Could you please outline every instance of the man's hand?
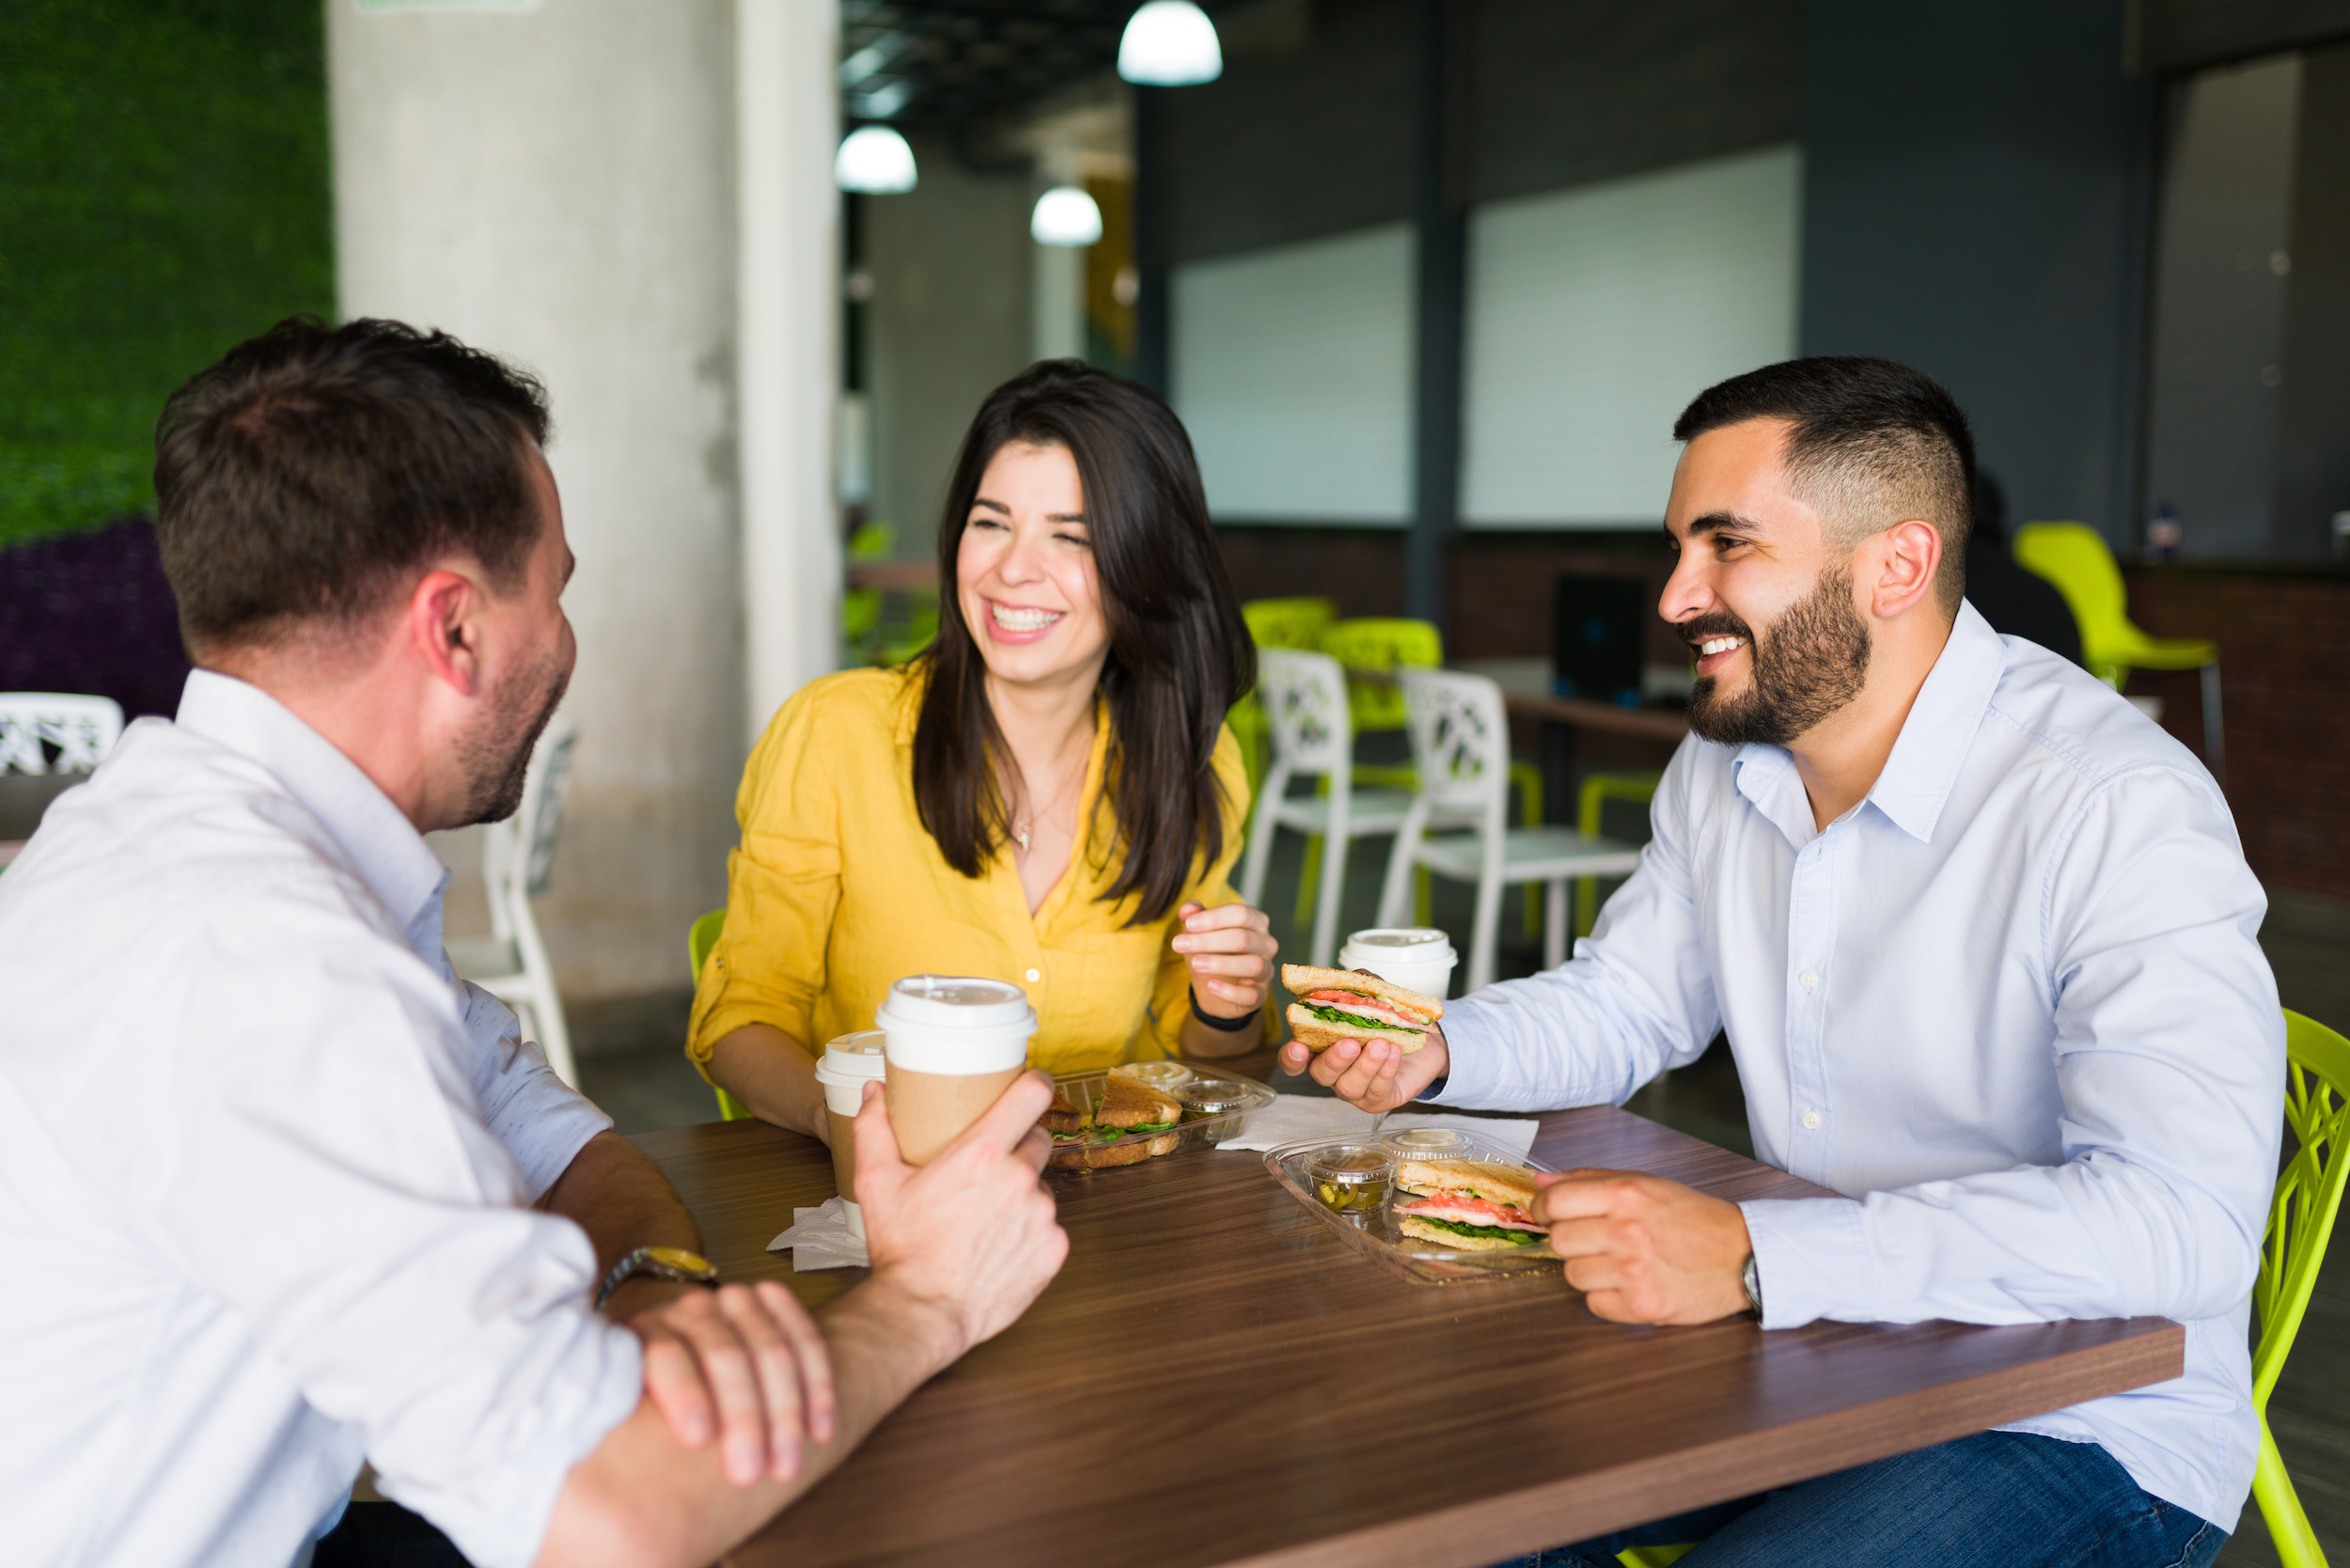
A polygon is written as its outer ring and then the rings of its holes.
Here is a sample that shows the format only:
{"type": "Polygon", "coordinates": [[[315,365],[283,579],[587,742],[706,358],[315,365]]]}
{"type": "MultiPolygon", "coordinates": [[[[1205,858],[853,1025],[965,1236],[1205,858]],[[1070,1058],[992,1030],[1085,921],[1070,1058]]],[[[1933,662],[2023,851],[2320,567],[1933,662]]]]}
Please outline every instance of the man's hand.
{"type": "Polygon", "coordinates": [[[1419,1050],[1406,1055],[1389,1041],[1340,1040],[1317,1055],[1293,1039],[1280,1048],[1277,1058],[1282,1071],[1291,1076],[1309,1072],[1315,1081],[1332,1089],[1340,1097],[1371,1113],[1389,1111],[1411,1102],[1421,1090],[1449,1071],[1449,1052],[1440,1027],[1431,1027],[1419,1050]]]}
{"type": "Polygon", "coordinates": [[[682,1446],[695,1450],[718,1437],[724,1474],[736,1486],[749,1486],[766,1475],[784,1482],[798,1471],[805,1444],[829,1442],[835,1423],[835,1392],[827,1347],[813,1322],[786,1287],[774,1281],[708,1287],[640,1278],[625,1282],[607,1304],[607,1312],[626,1323],[644,1341],[645,1390],[682,1446]]]}
{"type": "Polygon", "coordinates": [[[889,1284],[935,1311],[949,1341],[942,1347],[948,1361],[1002,1330],[1019,1316],[1057,1273],[1067,1254],[1068,1237],[1058,1224],[1056,1205],[1040,1182],[1051,1143],[1039,1122],[1053,1096],[1049,1078],[1033,1071],[1015,1080],[979,1119],[929,1165],[917,1168],[902,1161],[880,1083],[869,1085],[855,1127],[856,1187],[877,1287],[889,1284]]]}
{"type": "Polygon", "coordinates": [[[1747,1309],[1741,1275],[1752,1246],[1738,1206],[1663,1178],[1630,1171],[1578,1169],[1539,1176],[1533,1216],[1549,1226],[1550,1246],[1565,1262],[1565,1279],[1585,1294],[1591,1312],[1604,1319],[1645,1324],[1691,1325],[1711,1322],[1747,1309]]]}

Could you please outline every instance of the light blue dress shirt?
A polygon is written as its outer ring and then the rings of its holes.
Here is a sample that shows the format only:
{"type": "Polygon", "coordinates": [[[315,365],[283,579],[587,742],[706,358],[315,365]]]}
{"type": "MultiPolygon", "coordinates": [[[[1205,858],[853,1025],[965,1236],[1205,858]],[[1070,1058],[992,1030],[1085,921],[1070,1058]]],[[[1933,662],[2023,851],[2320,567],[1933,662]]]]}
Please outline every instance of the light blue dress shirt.
{"type": "Polygon", "coordinates": [[[2184,1377],[2015,1423],[2008,1429],[2103,1445],[2148,1492],[2232,1529],[2249,1487],[2257,1450],[2247,1343],[2248,1302],[2280,1144],[2285,1041],[2273,978],[2255,938],[2265,906],[2218,790],[2193,756],[2107,687],[2036,645],[1998,635],[1965,604],[1879,778],[1864,802],[1819,831],[1794,760],[1781,747],[1685,742],[1658,789],[1644,858],[1567,965],[1449,1004],[1443,1025],[1452,1061],[1440,1103],[1518,1110],[1622,1101],[1661,1071],[1693,1061],[1721,1027],[1737,1060],[1758,1158],[1846,1196],[1744,1203],[1770,1328],[1827,1320],[1987,1323],[2162,1314],[2186,1325],[2184,1377]]]}

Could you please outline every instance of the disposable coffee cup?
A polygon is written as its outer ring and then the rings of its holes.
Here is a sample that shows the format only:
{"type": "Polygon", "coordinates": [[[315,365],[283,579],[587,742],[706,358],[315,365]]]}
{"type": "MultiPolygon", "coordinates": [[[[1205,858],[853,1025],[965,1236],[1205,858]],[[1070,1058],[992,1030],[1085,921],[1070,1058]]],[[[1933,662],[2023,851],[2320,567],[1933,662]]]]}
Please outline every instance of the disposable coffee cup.
{"type": "Polygon", "coordinates": [[[1026,1068],[1027,1045],[1039,1023],[1023,989],[994,980],[923,975],[896,981],[875,1016],[885,1037],[885,1088],[889,1114],[904,1160],[925,1166],[980,1117],[1026,1068]]]}
{"type": "Polygon", "coordinates": [[[1445,931],[1432,928],[1379,928],[1352,933],[1339,954],[1340,968],[1366,970],[1388,981],[1440,1000],[1447,996],[1457,956],[1445,931]]]}
{"type": "Polygon", "coordinates": [[[863,1237],[861,1211],[854,1198],[854,1119],[861,1107],[864,1084],[882,1081],[885,1075],[885,1038],[881,1030],[868,1030],[843,1035],[827,1043],[814,1074],[823,1090],[836,1181],[852,1231],[863,1237]]]}

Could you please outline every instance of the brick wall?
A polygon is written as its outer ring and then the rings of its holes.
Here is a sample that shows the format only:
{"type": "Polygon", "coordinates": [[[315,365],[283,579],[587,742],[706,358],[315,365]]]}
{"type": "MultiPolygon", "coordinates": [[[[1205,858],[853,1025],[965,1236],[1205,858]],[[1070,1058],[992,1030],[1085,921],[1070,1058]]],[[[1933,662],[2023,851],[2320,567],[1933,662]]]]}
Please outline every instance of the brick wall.
{"type": "MultiPolygon", "coordinates": [[[[2350,702],[2345,702],[2342,648],[2350,627],[2350,575],[2336,569],[2229,570],[2175,564],[2125,570],[2132,619],[2155,635],[2208,638],[2219,644],[2229,794],[2249,863],[2266,884],[2350,898],[2350,702]]],[[[2163,698],[2165,727],[2201,754],[2200,682],[2195,673],[2138,672],[2128,689],[2163,698]]]]}
{"type": "MultiPolygon", "coordinates": [[[[2350,573],[2332,568],[2241,570],[2171,564],[2126,571],[2132,617],[2157,635],[2205,637],[2220,642],[2230,796],[2251,866],[2267,885],[2350,898],[2350,710],[2341,650],[2350,628],[2350,573]]],[[[1659,592],[1670,559],[1649,535],[1470,534],[1455,540],[1448,557],[1449,656],[1459,658],[1548,655],[1552,580],[1566,572],[1640,576],[1659,592]]],[[[1335,599],[1342,615],[1399,615],[1403,599],[1402,535],[1393,530],[1230,528],[1219,531],[1230,571],[1243,599],[1316,592],[1335,599]]],[[[2201,754],[2200,689],[2196,674],[2139,672],[2129,689],[2164,698],[2166,728],[2201,754]]],[[[1650,658],[1665,663],[1683,655],[1661,619],[1651,628],[1650,658]]],[[[1647,765],[1629,752],[1620,757],[1593,737],[1588,761],[1647,765]]]]}

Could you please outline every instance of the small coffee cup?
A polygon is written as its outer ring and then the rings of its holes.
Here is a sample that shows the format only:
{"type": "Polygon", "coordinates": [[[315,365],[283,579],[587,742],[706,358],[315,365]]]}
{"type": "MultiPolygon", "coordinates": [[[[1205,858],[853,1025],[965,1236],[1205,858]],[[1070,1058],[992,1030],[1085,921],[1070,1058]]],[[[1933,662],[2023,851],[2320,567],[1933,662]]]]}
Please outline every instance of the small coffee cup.
{"type": "Polygon", "coordinates": [[[876,1013],[876,1022],[885,1036],[885,1087],[890,1119],[905,1161],[926,1166],[977,1121],[1026,1068],[1027,1045],[1039,1023],[1024,991],[1014,984],[985,979],[922,975],[898,980],[876,1013]]]}
{"type": "Polygon", "coordinates": [[[861,1211],[854,1195],[854,1119],[861,1108],[864,1084],[883,1080],[885,1073],[885,1038],[881,1030],[868,1030],[843,1035],[827,1043],[814,1074],[824,1092],[833,1166],[849,1225],[861,1239],[864,1233],[861,1211]]]}
{"type": "Polygon", "coordinates": [[[1433,928],[1377,928],[1352,933],[1339,954],[1340,968],[1366,970],[1386,980],[1440,1000],[1446,998],[1458,957],[1446,932],[1433,928]]]}

